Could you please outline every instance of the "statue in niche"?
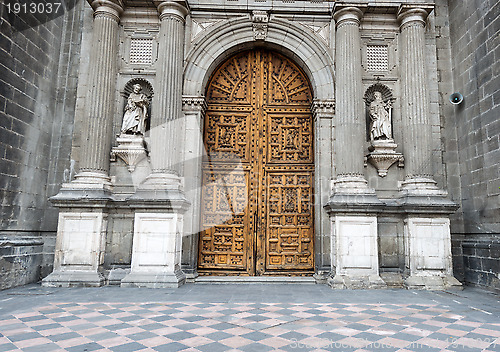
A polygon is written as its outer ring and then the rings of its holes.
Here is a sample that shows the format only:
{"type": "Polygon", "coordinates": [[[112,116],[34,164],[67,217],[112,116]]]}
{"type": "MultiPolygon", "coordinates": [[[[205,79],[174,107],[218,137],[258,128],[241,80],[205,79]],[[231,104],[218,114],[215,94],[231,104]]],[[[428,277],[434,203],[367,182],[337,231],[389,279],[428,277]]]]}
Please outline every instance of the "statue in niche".
{"type": "Polygon", "coordinates": [[[391,111],[392,105],[390,101],[384,102],[382,98],[382,93],[377,90],[374,94],[374,100],[370,104],[369,108],[369,112],[371,120],[371,124],[370,133],[371,140],[390,139],[393,137],[391,132],[392,128],[391,117],[391,111]]]}
{"type": "Polygon", "coordinates": [[[139,84],[133,84],[133,92],[129,95],[125,109],[121,131],[122,134],[130,134],[143,135],[145,132],[145,122],[148,117],[147,111],[149,103],[148,97],[145,94],[141,93],[143,87],[139,84]]]}

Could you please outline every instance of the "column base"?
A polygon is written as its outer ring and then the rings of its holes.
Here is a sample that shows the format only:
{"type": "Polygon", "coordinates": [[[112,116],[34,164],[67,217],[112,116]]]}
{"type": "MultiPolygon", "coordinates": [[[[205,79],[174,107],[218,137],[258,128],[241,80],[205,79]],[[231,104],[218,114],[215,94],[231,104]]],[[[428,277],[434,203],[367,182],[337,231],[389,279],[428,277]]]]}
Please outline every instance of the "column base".
{"type": "Polygon", "coordinates": [[[400,191],[402,194],[410,196],[437,196],[446,197],[448,192],[442,190],[437,186],[437,182],[431,178],[423,177],[413,177],[404,180],[401,184],[400,191]]]}
{"type": "Polygon", "coordinates": [[[42,286],[45,287],[101,287],[104,283],[104,277],[99,273],[95,271],[85,271],[70,270],[66,271],[54,271],[48,276],[42,280],[42,286]]]}
{"type": "Polygon", "coordinates": [[[183,285],[186,281],[186,277],[184,273],[179,269],[171,273],[161,273],[139,272],[132,272],[123,279],[122,278],[120,287],[133,287],[156,288],[177,288],[183,285]]]}
{"type": "Polygon", "coordinates": [[[383,289],[387,288],[386,283],[381,279],[379,275],[375,274],[374,275],[360,276],[340,275],[336,275],[328,279],[327,283],[331,288],[336,289],[383,289]]]}
{"type": "Polygon", "coordinates": [[[105,206],[109,202],[113,200],[112,194],[113,186],[109,178],[106,174],[97,172],[84,171],[76,175],[75,180],[68,183],[64,183],[60,189],[59,193],[49,199],[51,203],[58,207],[64,207],[68,208],[75,207],[79,208],[88,204],[91,207],[105,206]]]}
{"type": "Polygon", "coordinates": [[[178,212],[183,213],[186,211],[190,204],[185,197],[184,193],[181,188],[181,180],[178,176],[171,174],[167,174],[153,173],[140,185],[134,195],[133,195],[126,200],[133,208],[142,208],[150,210],[155,208],[167,210],[171,212],[178,212]]]}
{"type": "Polygon", "coordinates": [[[462,284],[454,277],[449,275],[443,276],[433,276],[415,275],[411,275],[404,280],[404,287],[409,289],[432,290],[462,290],[463,288],[462,284]]]}
{"type": "Polygon", "coordinates": [[[374,189],[369,188],[366,180],[363,176],[353,175],[345,175],[343,176],[339,176],[333,183],[332,194],[328,202],[324,207],[327,212],[333,212],[344,213],[351,212],[362,213],[377,212],[384,204],[377,197],[374,189]]]}

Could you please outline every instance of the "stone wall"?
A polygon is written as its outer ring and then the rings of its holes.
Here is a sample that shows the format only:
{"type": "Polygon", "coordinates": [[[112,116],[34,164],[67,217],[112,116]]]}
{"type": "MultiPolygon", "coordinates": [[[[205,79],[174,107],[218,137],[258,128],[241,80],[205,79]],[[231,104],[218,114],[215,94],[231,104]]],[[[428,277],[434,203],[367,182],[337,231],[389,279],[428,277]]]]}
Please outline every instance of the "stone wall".
{"type": "MultiPolygon", "coordinates": [[[[462,248],[464,257],[465,280],[467,283],[498,288],[498,277],[500,269],[498,263],[498,252],[492,252],[490,248],[497,248],[500,235],[500,170],[500,118],[500,38],[498,34],[500,27],[500,3],[496,0],[478,0],[458,1],[448,0],[451,50],[451,59],[453,90],[461,93],[464,97],[463,103],[451,109],[446,127],[454,125],[456,129],[455,140],[449,138],[450,145],[456,143],[457,159],[453,161],[454,155],[450,155],[449,172],[454,179],[449,179],[453,198],[460,198],[462,228],[458,227],[453,228],[458,237],[463,236],[462,248]],[[459,175],[459,187],[455,184],[459,175]]],[[[456,254],[462,249],[457,248],[456,254]]]]}
{"type": "Polygon", "coordinates": [[[467,239],[462,242],[465,270],[465,278],[466,282],[476,285],[487,287],[494,290],[500,291],[500,241],[498,237],[482,236],[473,236],[469,235],[467,239]]]}
{"type": "Polygon", "coordinates": [[[68,1],[65,9],[60,9],[60,16],[48,17],[42,14],[32,17],[12,14],[4,4],[0,8],[0,222],[0,228],[2,264],[0,268],[0,287],[4,288],[38,280],[40,273],[48,274],[52,265],[53,245],[57,223],[56,213],[48,202],[48,197],[56,193],[65,173],[69,174],[70,162],[69,158],[73,113],[77,65],[73,65],[75,55],[78,51],[80,32],[80,16],[82,1],[68,1]],[[41,240],[26,240],[37,236],[41,240]],[[14,267],[8,263],[17,263],[14,267]]]}

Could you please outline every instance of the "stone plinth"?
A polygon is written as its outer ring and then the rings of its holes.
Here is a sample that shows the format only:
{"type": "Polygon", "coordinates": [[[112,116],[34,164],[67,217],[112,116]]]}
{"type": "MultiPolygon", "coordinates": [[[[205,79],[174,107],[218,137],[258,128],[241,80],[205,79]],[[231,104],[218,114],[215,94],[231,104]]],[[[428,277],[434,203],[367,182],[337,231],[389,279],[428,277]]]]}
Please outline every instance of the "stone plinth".
{"type": "Polygon", "coordinates": [[[384,281],[380,278],[379,273],[377,235],[377,216],[349,216],[335,215],[333,221],[333,233],[332,244],[334,255],[335,274],[332,278],[328,279],[328,283],[332,288],[341,289],[382,288],[386,287],[384,281]]]}
{"type": "Polygon", "coordinates": [[[134,232],[131,269],[131,273],[121,280],[121,287],[137,287],[160,288],[178,287],[184,283],[186,278],[180,267],[181,263],[182,229],[182,215],[177,213],[146,213],[136,212],[134,222],[134,232]]]}
{"type": "Polygon", "coordinates": [[[99,266],[103,263],[107,222],[107,213],[97,208],[95,211],[60,211],[54,263],[54,271],[42,281],[42,286],[55,287],[86,286],[100,286],[104,283],[104,278],[98,271],[99,266]]]}
{"type": "Polygon", "coordinates": [[[453,275],[451,247],[450,220],[446,217],[423,217],[419,216],[409,216],[405,221],[405,244],[407,276],[403,284],[408,288],[415,289],[423,289],[440,290],[454,288],[461,289],[462,285],[453,275]]]}

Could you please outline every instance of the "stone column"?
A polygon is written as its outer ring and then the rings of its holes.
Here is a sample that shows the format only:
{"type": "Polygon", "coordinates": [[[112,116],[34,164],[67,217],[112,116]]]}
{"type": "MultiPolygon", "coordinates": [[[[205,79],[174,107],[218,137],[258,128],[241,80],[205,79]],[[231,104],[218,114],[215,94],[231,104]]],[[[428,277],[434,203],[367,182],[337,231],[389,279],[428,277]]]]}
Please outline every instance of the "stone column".
{"type": "Polygon", "coordinates": [[[336,104],[335,151],[337,155],[336,162],[336,171],[337,181],[353,182],[355,188],[367,184],[364,175],[363,143],[364,129],[364,117],[361,57],[359,24],[363,14],[361,10],[355,7],[347,7],[335,12],[334,17],[336,24],[336,51],[335,55],[336,71],[336,87],[335,96],[336,104]]]}
{"type": "Polygon", "coordinates": [[[179,2],[169,1],[157,1],[157,5],[161,24],[159,39],[159,57],[157,67],[159,79],[159,86],[153,103],[157,112],[152,118],[151,125],[151,160],[153,172],[148,179],[148,183],[161,184],[169,188],[178,188],[180,184],[180,178],[183,149],[183,127],[182,100],[185,26],[185,18],[188,13],[187,8],[179,2]]]}
{"type": "Polygon", "coordinates": [[[81,183],[99,185],[106,188],[111,185],[108,176],[112,135],[112,128],[114,109],[114,99],[116,91],[117,60],[118,50],[118,35],[120,15],[123,10],[121,0],[94,0],[90,2],[94,10],[94,16],[91,51],[88,56],[92,58],[89,73],[89,91],[85,103],[86,107],[85,116],[81,138],[80,171],[75,180],[81,183]]]}
{"type": "Polygon", "coordinates": [[[88,83],[90,88],[85,101],[86,108],[81,141],[80,171],[73,182],[64,184],[59,194],[51,198],[51,203],[60,208],[53,273],[43,280],[43,286],[101,286],[104,280],[98,269],[103,262],[108,215],[106,209],[111,197],[111,183],[108,175],[109,169],[110,150],[116,86],[118,43],[118,25],[123,8],[122,0],[95,0],[90,2],[94,10],[94,19],[92,36],[91,61],[88,83]]]}
{"type": "Polygon", "coordinates": [[[405,285],[409,288],[434,289],[461,288],[461,284],[453,277],[451,255],[451,241],[449,216],[458,207],[446,197],[448,193],[439,189],[432,177],[432,132],[429,113],[429,100],[428,83],[426,79],[425,27],[426,19],[432,8],[425,9],[408,6],[402,6],[398,15],[401,33],[401,85],[402,89],[401,108],[404,142],[405,164],[406,175],[401,190],[401,203],[407,213],[404,224],[406,271],[405,285]]]}
{"type": "Polygon", "coordinates": [[[183,151],[185,126],[182,111],[182,96],[184,52],[185,20],[188,10],[184,2],[170,1],[154,1],[158,9],[161,25],[160,29],[157,71],[157,81],[159,85],[153,103],[156,113],[152,116],[151,127],[150,154],[152,166],[152,172],[129,200],[130,206],[137,209],[135,215],[131,273],[121,280],[121,286],[128,287],[132,286],[158,288],[177,287],[185,283],[186,277],[181,268],[182,237],[184,220],[183,216],[189,205],[181,188],[182,181],[181,176],[184,162],[183,151]]]}
{"type": "Polygon", "coordinates": [[[403,188],[411,189],[436,189],[435,182],[432,178],[432,132],[429,114],[429,95],[425,64],[426,57],[425,52],[425,25],[428,12],[420,8],[402,8],[398,16],[401,33],[401,76],[402,98],[401,111],[403,128],[405,160],[405,180],[403,188]]]}
{"type": "Polygon", "coordinates": [[[325,207],[329,213],[331,221],[332,265],[334,269],[328,283],[332,288],[373,288],[386,286],[379,275],[378,256],[377,225],[376,212],[382,204],[368,184],[364,176],[364,153],[365,129],[360,42],[359,26],[363,13],[358,7],[338,6],[334,16],[336,23],[336,43],[335,47],[336,83],[335,99],[336,105],[334,134],[335,138],[334,145],[336,173],[331,197],[325,207]]]}

